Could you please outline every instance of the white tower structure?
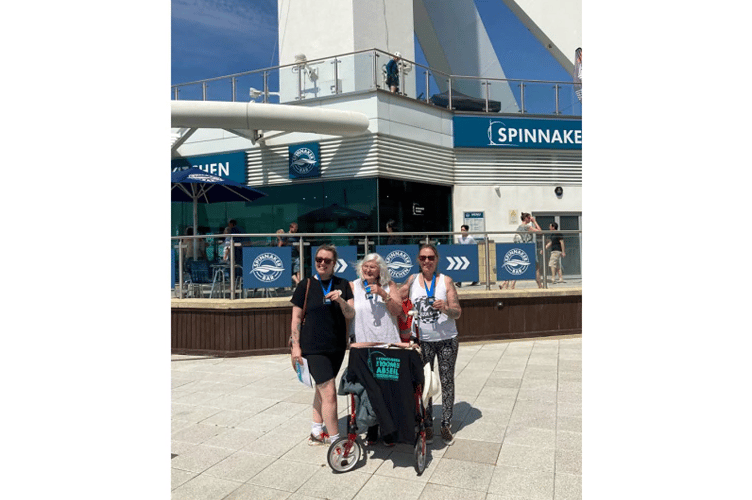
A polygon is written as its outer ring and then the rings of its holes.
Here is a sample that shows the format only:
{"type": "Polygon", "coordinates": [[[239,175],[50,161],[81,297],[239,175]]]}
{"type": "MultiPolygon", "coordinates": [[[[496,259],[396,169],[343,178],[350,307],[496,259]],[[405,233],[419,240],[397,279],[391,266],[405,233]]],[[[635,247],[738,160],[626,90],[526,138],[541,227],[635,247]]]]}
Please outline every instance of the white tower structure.
{"type": "MultiPolygon", "coordinates": [[[[461,75],[503,79],[506,78],[486,30],[473,0],[414,0],[415,33],[430,67],[451,75],[461,75]]],[[[504,82],[492,82],[489,91],[490,99],[500,101],[502,112],[516,112],[520,110],[508,83],[504,82]]],[[[455,78],[452,82],[452,89],[477,98],[486,98],[486,88],[481,80],[455,78]]],[[[442,92],[447,90],[447,83],[444,79],[436,78],[437,84],[442,92]]]]}
{"type": "MultiPolygon", "coordinates": [[[[279,65],[300,63],[298,67],[282,69],[280,75],[281,101],[290,101],[299,97],[321,97],[337,93],[334,85],[338,85],[340,92],[369,89],[374,79],[374,68],[379,76],[389,57],[382,54],[375,64],[371,53],[339,58],[336,71],[337,82],[334,78],[334,65],[331,59],[319,63],[311,62],[304,66],[303,62],[375,48],[391,54],[398,52],[409,61],[415,61],[413,18],[413,0],[278,0],[279,50],[279,65]],[[303,73],[299,73],[298,68],[303,68],[303,73]]],[[[415,77],[408,73],[401,84],[401,91],[411,95],[415,93],[415,77]]]]}

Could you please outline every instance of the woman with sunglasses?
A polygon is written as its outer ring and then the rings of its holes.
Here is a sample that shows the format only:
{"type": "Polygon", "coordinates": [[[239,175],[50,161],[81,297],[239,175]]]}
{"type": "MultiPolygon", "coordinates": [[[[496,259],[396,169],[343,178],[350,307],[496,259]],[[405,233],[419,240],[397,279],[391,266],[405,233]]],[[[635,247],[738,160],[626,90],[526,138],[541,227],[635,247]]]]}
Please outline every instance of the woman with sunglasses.
{"type": "Polygon", "coordinates": [[[302,363],[302,357],[307,360],[310,373],[316,383],[313,404],[313,419],[309,445],[320,445],[335,441],[339,436],[337,420],[337,405],[335,380],[343,361],[347,345],[346,320],[352,319],[355,314],[352,290],[347,280],[334,276],[333,272],[337,261],[337,250],[333,245],[323,245],[317,249],[315,257],[315,276],[299,283],[291,300],[293,304],[292,317],[292,344],[291,359],[294,368],[296,362],[302,363]],[[304,304],[306,308],[304,319],[303,312],[304,304]],[[324,426],[329,434],[324,432],[324,426]]]}
{"type": "MultiPolygon", "coordinates": [[[[418,313],[414,320],[418,322],[422,359],[424,363],[433,363],[434,357],[438,358],[442,397],[441,437],[446,445],[454,444],[451,429],[451,420],[453,415],[454,397],[454,374],[458,350],[457,330],[455,320],[461,316],[461,310],[455,285],[450,277],[436,272],[439,258],[438,250],[433,245],[425,244],[420,247],[418,258],[421,272],[410,276],[400,290],[402,298],[409,297],[418,313]]],[[[433,427],[432,400],[429,400],[426,409],[426,416],[428,424],[426,431],[427,442],[433,442],[433,427]]]]}
{"type": "MultiPolygon", "coordinates": [[[[392,280],[385,260],[378,253],[369,253],[356,266],[356,273],[360,278],[350,283],[354,298],[355,318],[350,324],[350,337],[353,342],[350,347],[362,347],[381,344],[399,344],[401,341],[396,319],[402,312],[401,302],[398,288],[392,280]]],[[[374,445],[378,439],[379,426],[375,425],[368,428],[366,439],[368,445],[374,445]]],[[[384,444],[389,447],[394,445],[394,437],[389,434],[384,437],[384,444]]]]}

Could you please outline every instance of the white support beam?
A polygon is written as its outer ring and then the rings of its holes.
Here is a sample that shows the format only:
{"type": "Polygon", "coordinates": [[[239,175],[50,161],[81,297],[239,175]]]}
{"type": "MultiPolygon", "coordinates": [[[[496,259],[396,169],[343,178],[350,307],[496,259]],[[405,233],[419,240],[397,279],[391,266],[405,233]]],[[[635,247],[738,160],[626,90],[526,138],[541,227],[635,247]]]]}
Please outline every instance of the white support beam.
{"type": "Polygon", "coordinates": [[[581,0],[502,0],[507,6],[521,21],[569,74],[574,72],[574,58],[575,50],[582,47],[582,5],[581,0]]]}
{"type": "Polygon", "coordinates": [[[210,101],[171,101],[171,127],[211,128],[245,130],[269,130],[293,132],[306,132],[329,135],[346,136],[358,135],[367,131],[370,123],[365,114],[359,112],[330,109],[317,107],[313,108],[293,105],[210,101]]]}

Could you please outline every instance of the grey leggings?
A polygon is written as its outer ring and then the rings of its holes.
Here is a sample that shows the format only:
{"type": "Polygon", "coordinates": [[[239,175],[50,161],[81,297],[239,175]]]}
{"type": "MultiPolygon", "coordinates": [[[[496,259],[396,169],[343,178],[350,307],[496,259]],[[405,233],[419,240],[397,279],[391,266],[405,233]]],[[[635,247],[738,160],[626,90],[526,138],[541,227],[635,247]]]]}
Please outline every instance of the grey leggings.
{"type": "MultiPolygon", "coordinates": [[[[434,357],[438,357],[439,369],[439,375],[441,383],[442,414],[441,427],[450,427],[453,414],[454,398],[454,376],[456,361],[458,353],[458,340],[455,336],[454,338],[447,340],[433,342],[421,341],[421,349],[423,364],[430,362],[432,369],[434,357]]],[[[426,410],[426,415],[429,425],[433,422],[432,407],[432,398],[430,398],[426,410]]]]}

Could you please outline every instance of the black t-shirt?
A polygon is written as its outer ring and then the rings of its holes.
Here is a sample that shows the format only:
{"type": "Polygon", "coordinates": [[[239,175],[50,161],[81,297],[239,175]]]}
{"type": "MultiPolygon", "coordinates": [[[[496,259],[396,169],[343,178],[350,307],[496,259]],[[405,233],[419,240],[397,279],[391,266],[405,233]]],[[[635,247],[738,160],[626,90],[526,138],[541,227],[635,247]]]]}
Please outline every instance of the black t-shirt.
{"type": "Polygon", "coordinates": [[[561,242],[563,240],[563,236],[558,233],[556,233],[551,236],[551,251],[562,251],[561,242]]]}
{"type": "Polygon", "coordinates": [[[351,348],[348,369],[365,388],[370,402],[381,426],[382,436],[396,432],[396,442],[413,444],[415,439],[416,408],[415,391],[417,385],[424,383],[422,359],[416,350],[409,349],[351,348]]]}
{"type": "MultiPolygon", "coordinates": [[[[311,282],[309,290],[305,316],[305,323],[302,328],[300,342],[302,354],[313,354],[343,351],[347,348],[346,320],[339,304],[334,301],[329,305],[324,304],[324,293],[322,286],[327,289],[329,281],[321,282],[314,278],[309,278],[311,282]]],[[[342,290],[342,298],[346,301],[354,297],[348,280],[333,275],[330,291],[342,290]]],[[[307,280],[302,280],[298,285],[291,300],[292,304],[301,308],[304,306],[307,280]]]]}

